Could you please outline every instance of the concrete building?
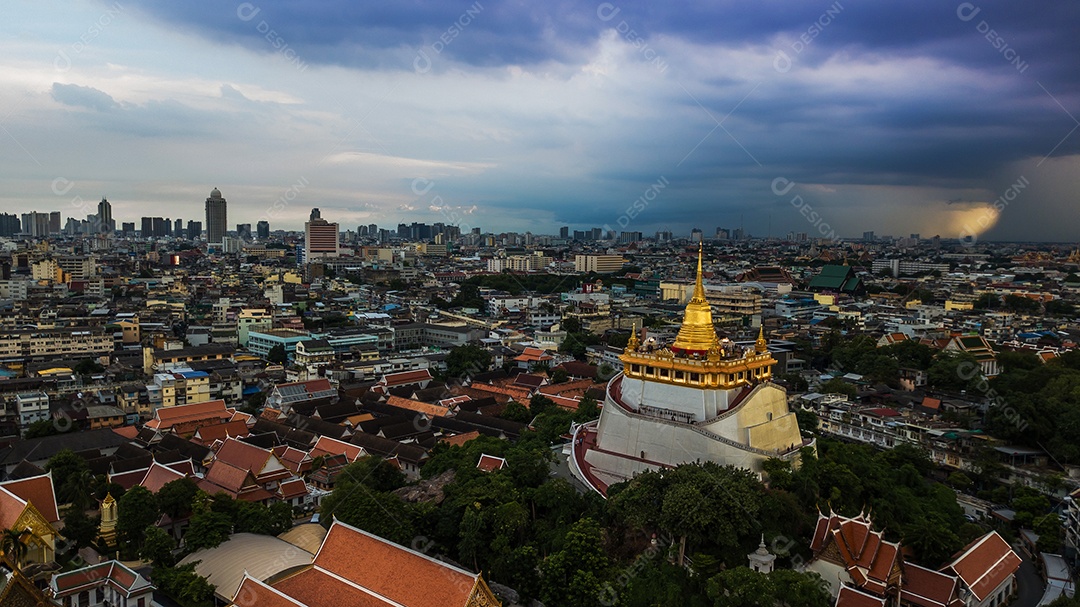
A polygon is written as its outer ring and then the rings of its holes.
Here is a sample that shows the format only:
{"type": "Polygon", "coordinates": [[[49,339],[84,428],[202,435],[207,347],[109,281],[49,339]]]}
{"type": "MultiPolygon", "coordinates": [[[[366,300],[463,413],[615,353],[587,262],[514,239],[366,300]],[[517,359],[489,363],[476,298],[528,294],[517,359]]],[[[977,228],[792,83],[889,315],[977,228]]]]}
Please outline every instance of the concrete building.
{"type": "Polygon", "coordinates": [[[219,190],[215,187],[211,192],[205,203],[206,228],[207,232],[207,242],[213,245],[218,245],[222,244],[227,231],[227,202],[219,190]]]}
{"type": "Polygon", "coordinates": [[[310,220],[305,223],[305,235],[304,258],[306,264],[316,260],[326,258],[336,258],[339,254],[339,225],[322,219],[318,207],[311,210],[310,220]]]}
{"type": "Polygon", "coordinates": [[[618,255],[575,255],[575,271],[584,273],[588,272],[605,273],[610,273],[615,272],[621,269],[624,263],[622,256],[618,255]]]}

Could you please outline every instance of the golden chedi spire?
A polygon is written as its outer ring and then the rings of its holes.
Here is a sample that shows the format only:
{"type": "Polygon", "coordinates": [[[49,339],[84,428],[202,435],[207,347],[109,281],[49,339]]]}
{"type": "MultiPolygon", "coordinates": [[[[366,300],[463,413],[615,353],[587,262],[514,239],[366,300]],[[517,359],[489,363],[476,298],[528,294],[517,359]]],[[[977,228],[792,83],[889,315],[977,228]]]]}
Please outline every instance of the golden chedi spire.
{"type": "Polygon", "coordinates": [[[764,353],[768,351],[767,342],[764,336],[763,329],[763,324],[759,329],[759,335],[757,338],[755,345],[755,351],[758,353],[764,353]]]}
{"type": "Polygon", "coordinates": [[[700,242],[699,247],[696,278],[693,294],[685,309],[683,321],[671,350],[677,353],[693,353],[704,354],[719,343],[712,320],[711,309],[705,297],[702,273],[702,261],[703,249],[700,242]]]}

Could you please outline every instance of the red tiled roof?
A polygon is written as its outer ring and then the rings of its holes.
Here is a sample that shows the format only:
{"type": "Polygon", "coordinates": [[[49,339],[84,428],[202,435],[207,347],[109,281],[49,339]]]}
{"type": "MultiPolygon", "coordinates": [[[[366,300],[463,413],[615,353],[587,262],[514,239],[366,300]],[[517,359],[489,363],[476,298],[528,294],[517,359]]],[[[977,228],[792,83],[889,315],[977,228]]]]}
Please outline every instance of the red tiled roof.
{"type": "Polygon", "coordinates": [[[235,596],[232,601],[232,605],[239,607],[251,607],[255,606],[262,607],[306,607],[306,605],[286,595],[280,591],[256,579],[249,576],[245,573],[245,577],[238,588],[235,596]]]}
{"type": "Polygon", "coordinates": [[[506,467],[506,460],[503,458],[486,454],[482,454],[477,464],[477,468],[483,471],[489,472],[493,471],[500,470],[506,467]]]}
{"type": "Polygon", "coordinates": [[[901,599],[921,607],[950,607],[959,600],[957,578],[910,563],[905,563],[903,585],[901,592],[901,599]]]}
{"type": "Polygon", "coordinates": [[[479,431],[473,431],[464,433],[453,436],[441,438],[440,441],[451,445],[456,445],[460,446],[469,441],[480,436],[479,431]]]}
{"type": "Polygon", "coordinates": [[[213,419],[226,420],[232,418],[232,412],[227,409],[224,400],[219,399],[198,403],[160,408],[155,411],[155,418],[146,423],[147,427],[160,430],[166,430],[178,424],[213,419]]]}
{"type": "Polygon", "coordinates": [[[967,546],[961,552],[945,569],[950,570],[959,577],[979,601],[986,599],[991,593],[1016,572],[1021,563],[1021,559],[997,532],[991,531],[967,546]]]}
{"type": "Polygon", "coordinates": [[[109,482],[114,483],[128,490],[139,484],[145,476],[149,468],[142,468],[115,474],[109,474],[108,477],[109,482]]]}
{"type": "Polygon", "coordinates": [[[223,461],[242,469],[250,471],[261,483],[279,477],[289,477],[288,469],[276,458],[271,451],[228,437],[216,453],[215,463],[223,461]],[[280,469],[275,469],[274,464],[282,465],[280,469]]]}
{"type": "Polygon", "coordinates": [[[305,482],[301,479],[294,479],[279,484],[278,493],[281,499],[288,500],[307,494],[308,490],[305,482]]]}
{"type": "Polygon", "coordinates": [[[425,414],[431,417],[445,417],[449,411],[447,407],[436,405],[414,400],[391,395],[385,404],[425,414]]]}
{"type": "MultiPolygon", "coordinates": [[[[0,487],[23,502],[31,503],[44,519],[50,523],[55,523],[60,521],[51,473],[18,480],[0,483],[0,487]]],[[[15,516],[21,515],[21,508],[15,516]]],[[[10,528],[10,524],[3,527],[10,528]]],[[[7,517],[7,512],[2,515],[7,517]]]]}
{"type": "Polygon", "coordinates": [[[215,440],[223,440],[229,437],[241,437],[249,435],[250,431],[244,419],[238,419],[231,421],[200,426],[191,440],[206,445],[212,444],[215,440]]]}
{"type": "Polygon", "coordinates": [[[362,456],[366,455],[365,450],[359,446],[324,436],[320,436],[318,440],[312,448],[309,454],[312,458],[320,456],[337,455],[343,455],[351,462],[362,456]]]}
{"type": "Polygon", "coordinates": [[[842,586],[836,600],[835,607],[885,607],[886,601],[884,599],[848,586],[842,586]]]}
{"type": "Polygon", "coordinates": [[[379,383],[386,386],[396,386],[433,380],[432,375],[428,369],[420,369],[422,370],[400,372],[385,374],[379,383]]]}
{"type": "Polygon", "coordinates": [[[156,494],[167,483],[184,478],[186,475],[167,466],[153,462],[150,467],[146,472],[139,484],[146,488],[152,493],[156,494]]]}
{"type": "MultiPolygon", "coordinates": [[[[362,587],[332,574],[318,567],[312,567],[292,576],[283,579],[273,584],[275,589],[306,606],[329,605],[355,607],[398,607],[398,603],[393,603],[362,587]]],[[[415,586],[423,584],[401,584],[405,586],[415,586]]],[[[254,603],[260,607],[263,603],[254,603]]]]}
{"type": "Polygon", "coordinates": [[[134,426],[120,426],[112,429],[114,433],[119,435],[130,440],[134,440],[138,436],[139,432],[138,428],[134,426]]]}
{"type": "MultiPolygon", "coordinates": [[[[465,606],[477,581],[477,576],[335,520],[313,562],[316,567],[350,581],[394,602],[411,607],[430,607],[465,606]],[[420,583],[403,584],[402,579],[414,580],[420,583]]],[[[328,601],[323,604],[357,604],[344,602],[336,603],[328,601]]]]}

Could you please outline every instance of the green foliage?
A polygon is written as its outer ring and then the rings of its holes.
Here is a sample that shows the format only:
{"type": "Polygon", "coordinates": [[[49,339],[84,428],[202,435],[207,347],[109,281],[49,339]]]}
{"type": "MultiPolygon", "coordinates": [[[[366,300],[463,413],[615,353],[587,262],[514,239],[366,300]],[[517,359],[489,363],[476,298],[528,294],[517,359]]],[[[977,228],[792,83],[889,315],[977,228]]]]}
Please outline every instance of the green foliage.
{"type": "Polygon", "coordinates": [[[63,518],[64,523],[63,536],[73,544],[77,550],[93,545],[97,538],[99,521],[98,517],[89,517],[82,508],[70,508],[63,518]]]}
{"type": "Polygon", "coordinates": [[[1056,513],[1051,512],[1044,515],[1037,517],[1033,520],[1033,529],[1038,535],[1037,549],[1041,552],[1045,552],[1053,554],[1059,554],[1064,544],[1064,530],[1059,517],[1056,513]]]}
{"type": "Polygon", "coordinates": [[[184,536],[184,543],[187,551],[192,552],[207,548],[212,548],[216,547],[228,539],[233,530],[233,522],[228,515],[205,508],[197,508],[191,518],[189,527],[184,536]]]}
{"type": "Polygon", "coordinates": [[[551,370],[549,374],[550,380],[552,384],[557,384],[564,383],[569,380],[569,375],[565,369],[561,368],[556,368],[551,370]]]}
{"type": "Polygon", "coordinates": [[[1060,462],[1080,462],[1080,352],[1073,351],[1064,354],[1059,359],[1032,367],[1021,357],[1006,356],[1002,373],[988,383],[994,397],[986,416],[987,431],[997,438],[1030,447],[1044,449],[1060,462]]]}
{"type": "Polygon", "coordinates": [[[966,352],[956,352],[950,351],[940,353],[936,356],[927,373],[928,383],[935,388],[954,391],[969,390],[975,389],[982,377],[980,364],[974,356],[966,352]]]}
{"type": "Polygon", "coordinates": [[[578,408],[574,415],[574,421],[578,423],[583,423],[599,418],[600,410],[596,400],[588,395],[582,397],[578,404],[578,408]]]}
{"type": "Polygon", "coordinates": [[[136,485],[125,493],[117,502],[117,529],[123,549],[136,554],[143,548],[146,529],[157,522],[161,515],[156,498],[149,490],[140,485],[136,485]]]}
{"type": "Polygon", "coordinates": [[[1039,301],[1022,295],[1008,294],[1004,298],[1004,305],[1007,310],[1020,314],[1036,314],[1040,313],[1042,307],[1039,301]]]}
{"type": "Polygon", "coordinates": [[[816,573],[801,573],[788,569],[778,569],[766,575],[754,571],[744,566],[726,570],[710,578],[707,583],[707,592],[715,607],[829,607],[833,602],[825,581],[816,573]]]}
{"type": "Polygon", "coordinates": [[[533,416],[527,407],[515,401],[509,401],[506,405],[500,417],[504,419],[521,423],[528,423],[532,420],[533,416]]]}
{"type": "Polygon", "coordinates": [[[804,456],[800,468],[792,472],[789,489],[805,505],[826,509],[831,508],[843,515],[852,516],[868,509],[873,512],[875,527],[883,529],[892,541],[900,539],[917,550],[916,562],[932,567],[963,545],[953,530],[960,529],[965,519],[952,490],[925,477],[934,467],[924,452],[904,443],[888,451],[878,451],[866,445],[855,445],[819,438],[818,445],[820,457],[804,456]]]}
{"type": "Polygon", "coordinates": [[[43,419],[31,423],[23,433],[24,438],[29,439],[57,435],[62,433],[57,424],[51,419],[43,419]]]}
{"type": "Polygon", "coordinates": [[[757,536],[761,531],[758,518],[764,494],[763,488],[753,473],[743,469],[706,462],[701,464],[683,465],[663,473],[645,472],[610,490],[608,508],[615,520],[630,527],[647,531],[659,530],[671,536],[686,538],[688,547],[701,547],[718,552],[736,554],[744,540],[757,536]]]}
{"type": "Polygon", "coordinates": [[[80,507],[86,507],[90,503],[92,476],[85,460],[69,449],[65,449],[60,451],[48,460],[45,466],[45,470],[52,473],[54,485],[59,503],[70,503],[80,507]]]}
{"type": "Polygon", "coordinates": [[[178,519],[191,513],[195,497],[199,490],[194,480],[189,478],[182,478],[165,484],[156,495],[161,511],[173,519],[178,519]]]}
{"type": "Polygon", "coordinates": [[[159,589],[178,603],[183,607],[213,607],[215,586],[199,575],[195,571],[196,562],[176,567],[155,567],[152,574],[153,582],[159,589]]]}
{"type": "Polygon", "coordinates": [[[572,607],[595,607],[603,589],[602,579],[606,578],[611,564],[604,550],[604,538],[599,524],[594,520],[586,518],[577,521],[566,535],[562,548],[547,558],[541,565],[541,599],[545,604],[572,607]]]}
{"type": "Polygon", "coordinates": [[[362,472],[370,468],[357,468],[350,472],[344,472],[361,461],[347,466],[339,476],[332,493],[323,499],[321,511],[323,524],[328,526],[335,517],[343,522],[357,527],[400,544],[409,545],[415,536],[411,506],[391,493],[383,493],[374,487],[381,482],[362,472]]]}
{"type": "Polygon", "coordinates": [[[446,356],[447,372],[447,377],[459,379],[471,374],[483,373],[489,369],[491,362],[491,354],[487,349],[477,345],[467,344],[452,349],[446,356]]]}
{"type": "Polygon", "coordinates": [[[840,378],[834,378],[825,382],[819,387],[819,391],[824,394],[841,394],[851,398],[855,398],[857,394],[857,390],[856,386],[840,378]]]}
{"type": "Polygon", "coordinates": [[[555,403],[549,398],[539,393],[537,393],[530,398],[529,409],[530,413],[534,416],[537,416],[550,410],[556,408],[555,403]]]}
{"type": "Polygon", "coordinates": [[[276,344],[268,350],[267,359],[270,363],[281,365],[287,364],[288,360],[287,352],[283,344],[276,344]]]}
{"type": "Polygon", "coordinates": [[[106,369],[101,365],[92,359],[88,358],[82,360],[76,364],[73,370],[76,374],[83,376],[89,376],[94,374],[103,372],[106,369]]]}
{"type": "Polygon", "coordinates": [[[176,542],[168,532],[156,526],[151,526],[146,530],[144,547],[139,555],[143,560],[151,562],[156,567],[168,567],[174,565],[173,551],[176,547],[176,542]]]}

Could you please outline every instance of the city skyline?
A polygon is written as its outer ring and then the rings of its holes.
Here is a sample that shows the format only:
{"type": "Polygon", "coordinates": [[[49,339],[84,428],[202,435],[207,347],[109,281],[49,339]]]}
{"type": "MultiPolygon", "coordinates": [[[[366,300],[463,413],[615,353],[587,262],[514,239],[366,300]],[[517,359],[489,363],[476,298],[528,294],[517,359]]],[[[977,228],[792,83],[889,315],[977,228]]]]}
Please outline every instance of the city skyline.
{"type": "Polygon", "coordinates": [[[616,3],[516,7],[480,2],[379,8],[346,4],[321,11],[272,2],[201,6],[91,2],[58,15],[46,5],[18,3],[17,18],[0,25],[13,47],[2,62],[0,157],[5,185],[0,212],[55,211],[79,219],[95,213],[104,193],[116,222],[151,215],[203,219],[206,192],[218,186],[229,201],[227,226],[268,221],[272,229],[300,230],[313,206],[344,227],[439,222],[494,232],[557,233],[560,227],[685,234],[697,226],[709,237],[718,225],[763,237],[805,232],[811,236],[855,238],[863,232],[1007,240],[1069,241],[1080,169],[1080,87],[1076,77],[1077,14],[1055,4],[931,3],[849,6],[843,2],[755,7],[653,7],[616,3]]]}

